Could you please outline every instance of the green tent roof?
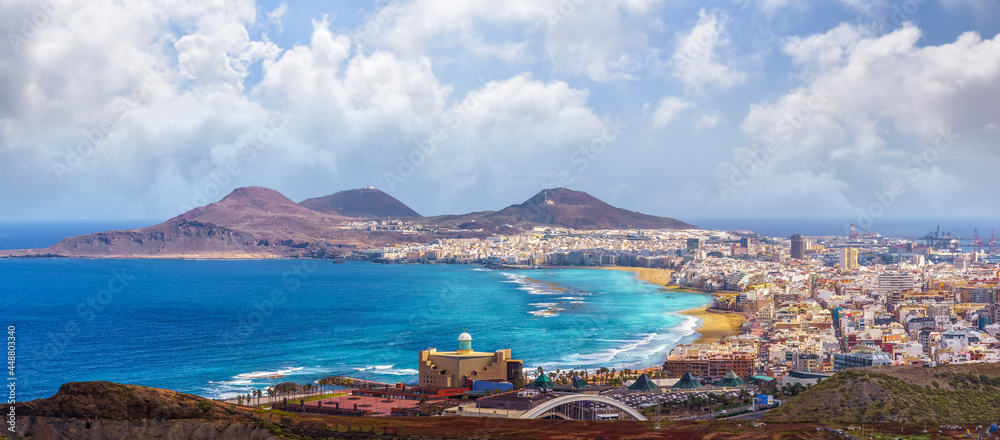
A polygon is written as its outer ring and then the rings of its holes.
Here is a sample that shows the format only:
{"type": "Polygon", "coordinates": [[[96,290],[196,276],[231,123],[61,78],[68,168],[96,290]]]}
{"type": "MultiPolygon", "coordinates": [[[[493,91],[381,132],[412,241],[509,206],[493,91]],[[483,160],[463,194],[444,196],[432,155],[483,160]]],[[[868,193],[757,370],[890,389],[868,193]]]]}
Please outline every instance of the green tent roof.
{"type": "Polygon", "coordinates": [[[690,372],[686,372],[678,382],[674,384],[672,388],[677,389],[697,389],[701,387],[701,385],[698,381],[694,379],[690,372]]]}
{"type": "Polygon", "coordinates": [[[774,379],[775,378],[764,375],[756,375],[751,378],[757,380],[769,381],[774,380],[774,379]]]}
{"type": "Polygon", "coordinates": [[[551,380],[545,373],[543,373],[534,380],[529,386],[529,388],[545,388],[550,389],[555,387],[554,383],[551,380]]]}
{"type": "Polygon", "coordinates": [[[733,370],[730,370],[723,379],[716,384],[717,386],[722,387],[738,387],[744,385],[744,381],[739,377],[735,373],[733,370]]]}
{"type": "Polygon", "coordinates": [[[574,374],[572,379],[572,383],[573,387],[579,389],[588,387],[589,385],[587,381],[574,374]]]}
{"type": "Polygon", "coordinates": [[[641,391],[656,391],[659,387],[649,378],[647,374],[643,373],[633,384],[628,387],[630,390],[641,391]]]}

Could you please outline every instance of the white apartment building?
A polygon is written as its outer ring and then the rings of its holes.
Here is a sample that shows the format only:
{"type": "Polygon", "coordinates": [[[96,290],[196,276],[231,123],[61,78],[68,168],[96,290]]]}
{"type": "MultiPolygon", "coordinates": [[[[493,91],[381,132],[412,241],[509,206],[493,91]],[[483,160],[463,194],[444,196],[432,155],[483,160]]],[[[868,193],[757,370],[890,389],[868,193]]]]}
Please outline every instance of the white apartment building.
{"type": "Polygon", "coordinates": [[[878,293],[881,297],[892,292],[898,292],[910,290],[920,290],[921,285],[919,280],[914,274],[895,272],[886,272],[879,275],[878,280],[878,293]]]}

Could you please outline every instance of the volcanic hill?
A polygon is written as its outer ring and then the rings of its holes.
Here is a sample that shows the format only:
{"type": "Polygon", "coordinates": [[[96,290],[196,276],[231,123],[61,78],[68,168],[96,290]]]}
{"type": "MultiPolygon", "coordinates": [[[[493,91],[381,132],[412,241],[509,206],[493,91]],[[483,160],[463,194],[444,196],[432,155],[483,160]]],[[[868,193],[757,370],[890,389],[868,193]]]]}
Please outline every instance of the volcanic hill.
{"type": "Polygon", "coordinates": [[[649,215],[612,206],[584,192],[561,188],[543,190],[522,203],[509,206],[498,211],[489,211],[450,216],[424,217],[425,222],[439,222],[466,229],[482,229],[501,233],[512,228],[528,229],[533,226],[557,226],[585,230],[614,229],[691,229],[697,227],[675,219],[649,215]]]}
{"type": "Polygon", "coordinates": [[[549,225],[559,225],[571,228],[588,230],[601,229],[688,229],[694,226],[672,218],[653,216],[612,206],[584,192],[571,190],[564,188],[557,188],[543,190],[521,204],[513,205],[496,212],[495,217],[512,217],[521,221],[549,225]]]}
{"type": "Polygon", "coordinates": [[[364,218],[400,218],[421,217],[419,214],[395,198],[374,187],[341,191],[328,196],[306,199],[299,204],[320,213],[336,214],[349,217],[364,218]]]}
{"type": "Polygon", "coordinates": [[[62,257],[75,258],[202,258],[225,259],[288,258],[342,258],[356,251],[406,243],[427,243],[444,238],[484,238],[495,234],[512,235],[539,226],[555,226],[586,230],[607,229],[683,229],[696,227],[675,219],[644,214],[611,206],[586,193],[562,188],[544,190],[522,203],[499,210],[447,216],[423,217],[394,198],[374,188],[345,191],[296,203],[275,190],[258,187],[241,187],[217,202],[193,209],[159,224],[139,229],[108,231],[65,238],[46,249],[0,250],[0,258],[62,257]],[[362,218],[406,218],[407,227],[375,229],[370,225],[344,224],[362,218]]]}
{"type": "MultiPolygon", "coordinates": [[[[401,241],[399,234],[339,229],[338,225],[351,219],[340,215],[316,212],[292,201],[277,191],[259,187],[243,187],[237,189],[218,202],[196,208],[159,224],[139,229],[110,231],[65,238],[48,248],[6,251],[9,257],[132,258],[334,258],[345,256],[358,248],[377,247],[401,241]]],[[[420,243],[430,241],[428,237],[416,233],[404,238],[410,242],[420,243]]]]}
{"type": "Polygon", "coordinates": [[[765,416],[765,420],[778,422],[893,423],[923,423],[944,424],[979,423],[1000,419],[1000,363],[976,363],[947,365],[930,368],[914,365],[858,368],[843,370],[792,398],[765,416]]]}

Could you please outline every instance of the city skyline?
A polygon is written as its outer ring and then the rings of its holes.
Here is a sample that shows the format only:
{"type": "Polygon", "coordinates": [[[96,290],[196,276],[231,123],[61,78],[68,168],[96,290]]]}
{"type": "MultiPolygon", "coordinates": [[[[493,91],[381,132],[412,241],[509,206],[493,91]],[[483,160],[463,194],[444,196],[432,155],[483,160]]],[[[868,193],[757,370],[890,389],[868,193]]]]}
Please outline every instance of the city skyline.
{"type": "Polygon", "coordinates": [[[733,216],[843,218],[844,222],[915,217],[994,217],[998,214],[989,176],[994,159],[1000,71],[1000,6],[984,0],[842,2],[802,5],[784,1],[722,1],[683,5],[654,1],[590,2],[575,0],[453,4],[430,1],[312,5],[242,0],[123,6],[112,2],[4,2],[0,7],[1,55],[0,142],[0,220],[163,219],[176,216],[200,197],[214,203],[239,186],[273,187],[295,201],[354,188],[377,186],[426,216],[503,208],[546,188],[565,187],[590,193],[613,206],[681,219],[733,216]]]}

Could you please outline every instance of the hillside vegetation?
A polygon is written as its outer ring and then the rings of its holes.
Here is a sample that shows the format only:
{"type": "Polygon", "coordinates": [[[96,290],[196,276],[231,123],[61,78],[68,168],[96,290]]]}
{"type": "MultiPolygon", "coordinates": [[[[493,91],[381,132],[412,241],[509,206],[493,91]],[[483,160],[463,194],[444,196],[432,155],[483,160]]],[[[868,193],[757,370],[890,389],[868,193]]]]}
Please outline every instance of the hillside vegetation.
{"type": "Polygon", "coordinates": [[[960,423],[986,423],[1000,419],[1000,364],[966,364],[926,368],[918,366],[874,367],[842,371],[810,388],[767,415],[767,420],[855,423],[883,423],[887,422],[955,424],[960,423]]]}

